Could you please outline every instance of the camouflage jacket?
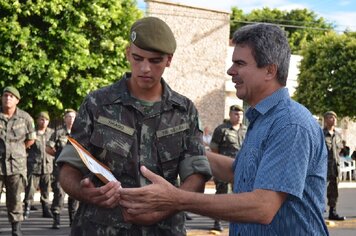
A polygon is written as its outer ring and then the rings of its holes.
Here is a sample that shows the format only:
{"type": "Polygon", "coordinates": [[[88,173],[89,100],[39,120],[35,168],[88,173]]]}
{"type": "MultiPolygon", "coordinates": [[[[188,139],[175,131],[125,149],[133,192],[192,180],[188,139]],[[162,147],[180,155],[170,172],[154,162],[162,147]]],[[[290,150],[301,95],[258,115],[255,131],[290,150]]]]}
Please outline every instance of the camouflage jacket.
{"type": "Polygon", "coordinates": [[[236,130],[232,128],[232,124],[229,122],[225,122],[227,123],[222,124],[215,128],[211,141],[210,146],[211,149],[218,149],[220,154],[221,154],[235,158],[236,154],[240,150],[245,137],[246,131],[247,131],[246,126],[245,126],[241,124],[240,129],[236,130]]]}
{"type": "Polygon", "coordinates": [[[36,138],[36,134],[35,130],[34,121],[32,117],[26,112],[18,108],[16,110],[13,116],[9,119],[2,113],[2,109],[0,106],[0,175],[8,175],[21,174],[26,176],[27,172],[27,156],[25,144],[25,140],[32,140],[36,138]]]}
{"type": "Polygon", "coordinates": [[[46,145],[49,139],[54,131],[50,128],[46,128],[45,132],[44,133],[36,132],[36,140],[34,144],[28,149],[28,154],[27,163],[28,175],[33,174],[51,174],[53,171],[53,161],[54,157],[50,155],[45,151],[46,145]]]}
{"type": "Polygon", "coordinates": [[[335,129],[333,135],[330,134],[328,130],[325,127],[323,130],[324,133],[325,141],[328,153],[328,177],[337,177],[339,173],[339,164],[340,160],[339,153],[342,147],[342,141],[341,134],[337,131],[335,129]]]}
{"type": "MultiPolygon", "coordinates": [[[[187,98],[173,91],[162,79],[163,93],[161,102],[154,103],[149,107],[145,106],[135,98],[131,97],[126,84],[131,74],[126,74],[119,82],[91,93],[84,101],[80,108],[72,129],[72,136],[99,160],[108,166],[114,175],[121,183],[123,187],[137,187],[149,184],[147,180],[141,175],[139,169],[140,165],[144,165],[154,172],[162,176],[174,185],[178,186],[178,175],[183,182],[189,175],[196,173],[204,175],[208,179],[212,176],[202,141],[202,130],[199,124],[198,113],[192,102],[187,98]]],[[[89,224],[91,222],[103,225],[107,229],[98,229],[98,232],[106,232],[109,228],[116,231],[113,235],[128,235],[132,236],[145,235],[185,235],[184,214],[179,213],[157,224],[148,227],[130,224],[123,221],[120,208],[112,209],[102,209],[93,205],[81,204],[77,214],[89,224]]],[[[82,169],[80,162],[73,160],[63,151],[57,162],[67,162],[82,169]]],[[[93,181],[100,186],[101,182],[94,177],[93,181]]],[[[92,235],[102,235],[97,232],[92,235]]],[[[81,227],[85,227],[84,223],[81,227]]]]}
{"type": "Polygon", "coordinates": [[[52,133],[47,143],[47,147],[48,146],[55,149],[56,150],[55,154],[55,158],[57,159],[63,148],[67,143],[68,140],[67,137],[70,133],[63,124],[63,127],[59,129],[52,133]]]}

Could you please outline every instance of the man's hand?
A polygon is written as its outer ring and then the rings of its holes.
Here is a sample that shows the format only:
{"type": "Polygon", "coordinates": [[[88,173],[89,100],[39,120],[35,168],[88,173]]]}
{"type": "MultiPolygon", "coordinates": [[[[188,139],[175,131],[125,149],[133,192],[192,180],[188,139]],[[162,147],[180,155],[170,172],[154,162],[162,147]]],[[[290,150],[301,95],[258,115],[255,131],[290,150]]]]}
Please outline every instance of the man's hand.
{"type": "Polygon", "coordinates": [[[77,200],[97,205],[97,206],[105,208],[116,208],[119,204],[121,183],[116,181],[111,181],[104,185],[105,186],[97,187],[87,178],[83,178],[82,172],[68,164],[64,164],[60,170],[60,183],[65,192],[77,200]]]}
{"type": "Polygon", "coordinates": [[[150,214],[156,211],[165,211],[172,212],[176,210],[177,204],[178,195],[180,190],[168,182],[160,176],[155,174],[142,165],[141,167],[141,173],[148,179],[152,182],[152,184],[139,188],[124,188],[119,191],[121,195],[120,205],[126,208],[128,214],[132,215],[145,214],[150,214]]]}
{"type": "Polygon", "coordinates": [[[119,182],[115,181],[111,181],[106,184],[106,185],[99,187],[95,187],[93,183],[88,179],[90,178],[86,178],[80,181],[80,188],[81,194],[83,201],[105,208],[114,208],[118,206],[119,204],[120,196],[119,189],[121,188],[121,184],[119,182]]]}

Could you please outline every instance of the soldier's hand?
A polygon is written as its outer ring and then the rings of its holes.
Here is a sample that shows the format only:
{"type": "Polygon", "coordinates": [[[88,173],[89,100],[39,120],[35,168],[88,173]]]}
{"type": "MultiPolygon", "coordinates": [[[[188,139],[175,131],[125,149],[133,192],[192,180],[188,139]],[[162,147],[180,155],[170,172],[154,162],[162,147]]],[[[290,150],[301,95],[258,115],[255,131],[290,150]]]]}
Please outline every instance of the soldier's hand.
{"type": "Polygon", "coordinates": [[[82,194],[81,194],[84,201],[105,208],[114,208],[118,206],[119,205],[120,197],[120,193],[119,191],[121,187],[121,183],[117,181],[111,181],[106,184],[103,186],[99,187],[95,187],[93,183],[88,179],[90,178],[86,178],[82,180],[81,179],[80,186],[81,190],[82,194]]]}

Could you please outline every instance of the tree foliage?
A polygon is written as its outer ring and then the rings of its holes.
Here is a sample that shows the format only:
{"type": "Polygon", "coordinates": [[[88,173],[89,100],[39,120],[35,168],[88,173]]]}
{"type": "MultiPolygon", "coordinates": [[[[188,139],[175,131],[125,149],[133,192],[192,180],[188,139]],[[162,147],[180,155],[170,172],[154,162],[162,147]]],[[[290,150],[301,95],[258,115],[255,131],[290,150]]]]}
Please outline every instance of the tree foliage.
{"type": "Polygon", "coordinates": [[[136,19],[140,18],[142,13],[136,6],[136,0],[19,0],[0,0],[0,89],[8,85],[12,85],[18,88],[23,98],[20,103],[21,107],[28,111],[33,115],[39,111],[45,109],[56,115],[60,114],[65,107],[77,108],[86,94],[90,91],[108,84],[117,79],[128,67],[125,57],[125,48],[128,42],[130,26],[136,19]]]}
{"type": "Polygon", "coordinates": [[[276,9],[265,8],[252,10],[250,13],[244,14],[242,10],[233,6],[230,18],[231,25],[230,30],[231,37],[235,30],[247,24],[250,24],[256,22],[261,22],[277,24],[281,26],[287,33],[291,49],[294,54],[297,54],[301,51],[301,46],[317,37],[324,35],[324,33],[333,29],[332,25],[327,23],[322,17],[318,17],[314,12],[306,9],[296,9],[289,11],[283,11],[276,9]]]}
{"type": "Polygon", "coordinates": [[[356,104],[355,100],[356,94],[356,41],[355,32],[346,33],[339,35],[335,33],[330,33],[311,42],[302,50],[302,54],[303,58],[300,67],[300,73],[298,77],[298,86],[295,95],[296,100],[303,104],[315,114],[322,114],[328,110],[333,110],[341,117],[347,117],[356,118],[356,104]]]}

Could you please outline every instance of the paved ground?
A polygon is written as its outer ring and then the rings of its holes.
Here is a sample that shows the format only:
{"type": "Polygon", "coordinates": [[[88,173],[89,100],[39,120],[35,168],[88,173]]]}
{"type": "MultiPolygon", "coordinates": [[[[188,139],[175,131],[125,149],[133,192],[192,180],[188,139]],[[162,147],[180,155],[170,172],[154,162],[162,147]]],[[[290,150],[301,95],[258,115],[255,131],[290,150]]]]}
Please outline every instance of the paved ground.
{"type": "MultiPolygon", "coordinates": [[[[346,215],[347,220],[343,222],[330,222],[326,220],[329,225],[328,227],[331,236],[352,236],[356,235],[356,182],[341,184],[338,212],[342,215],[346,215]]],[[[60,236],[69,235],[69,221],[66,207],[63,212],[61,221],[62,225],[61,229],[57,230],[54,230],[50,228],[52,224],[52,219],[42,218],[41,215],[41,210],[32,211],[29,219],[22,224],[23,231],[24,235],[35,236],[47,235],[56,236],[60,236]]],[[[188,213],[193,219],[187,222],[188,236],[198,236],[213,235],[228,236],[228,223],[223,221],[224,230],[222,233],[209,231],[213,224],[213,220],[209,218],[194,214],[188,213]]],[[[11,227],[8,221],[3,197],[0,206],[0,236],[7,236],[11,235],[11,227]]],[[[209,185],[207,191],[209,193],[214,192],[209,185]]],[[[36,200],[36,206],[40,208],[39,202],[36,200]]],[[[327,213],[325,213],[325,218],[327,217],[327,213]]]]}

